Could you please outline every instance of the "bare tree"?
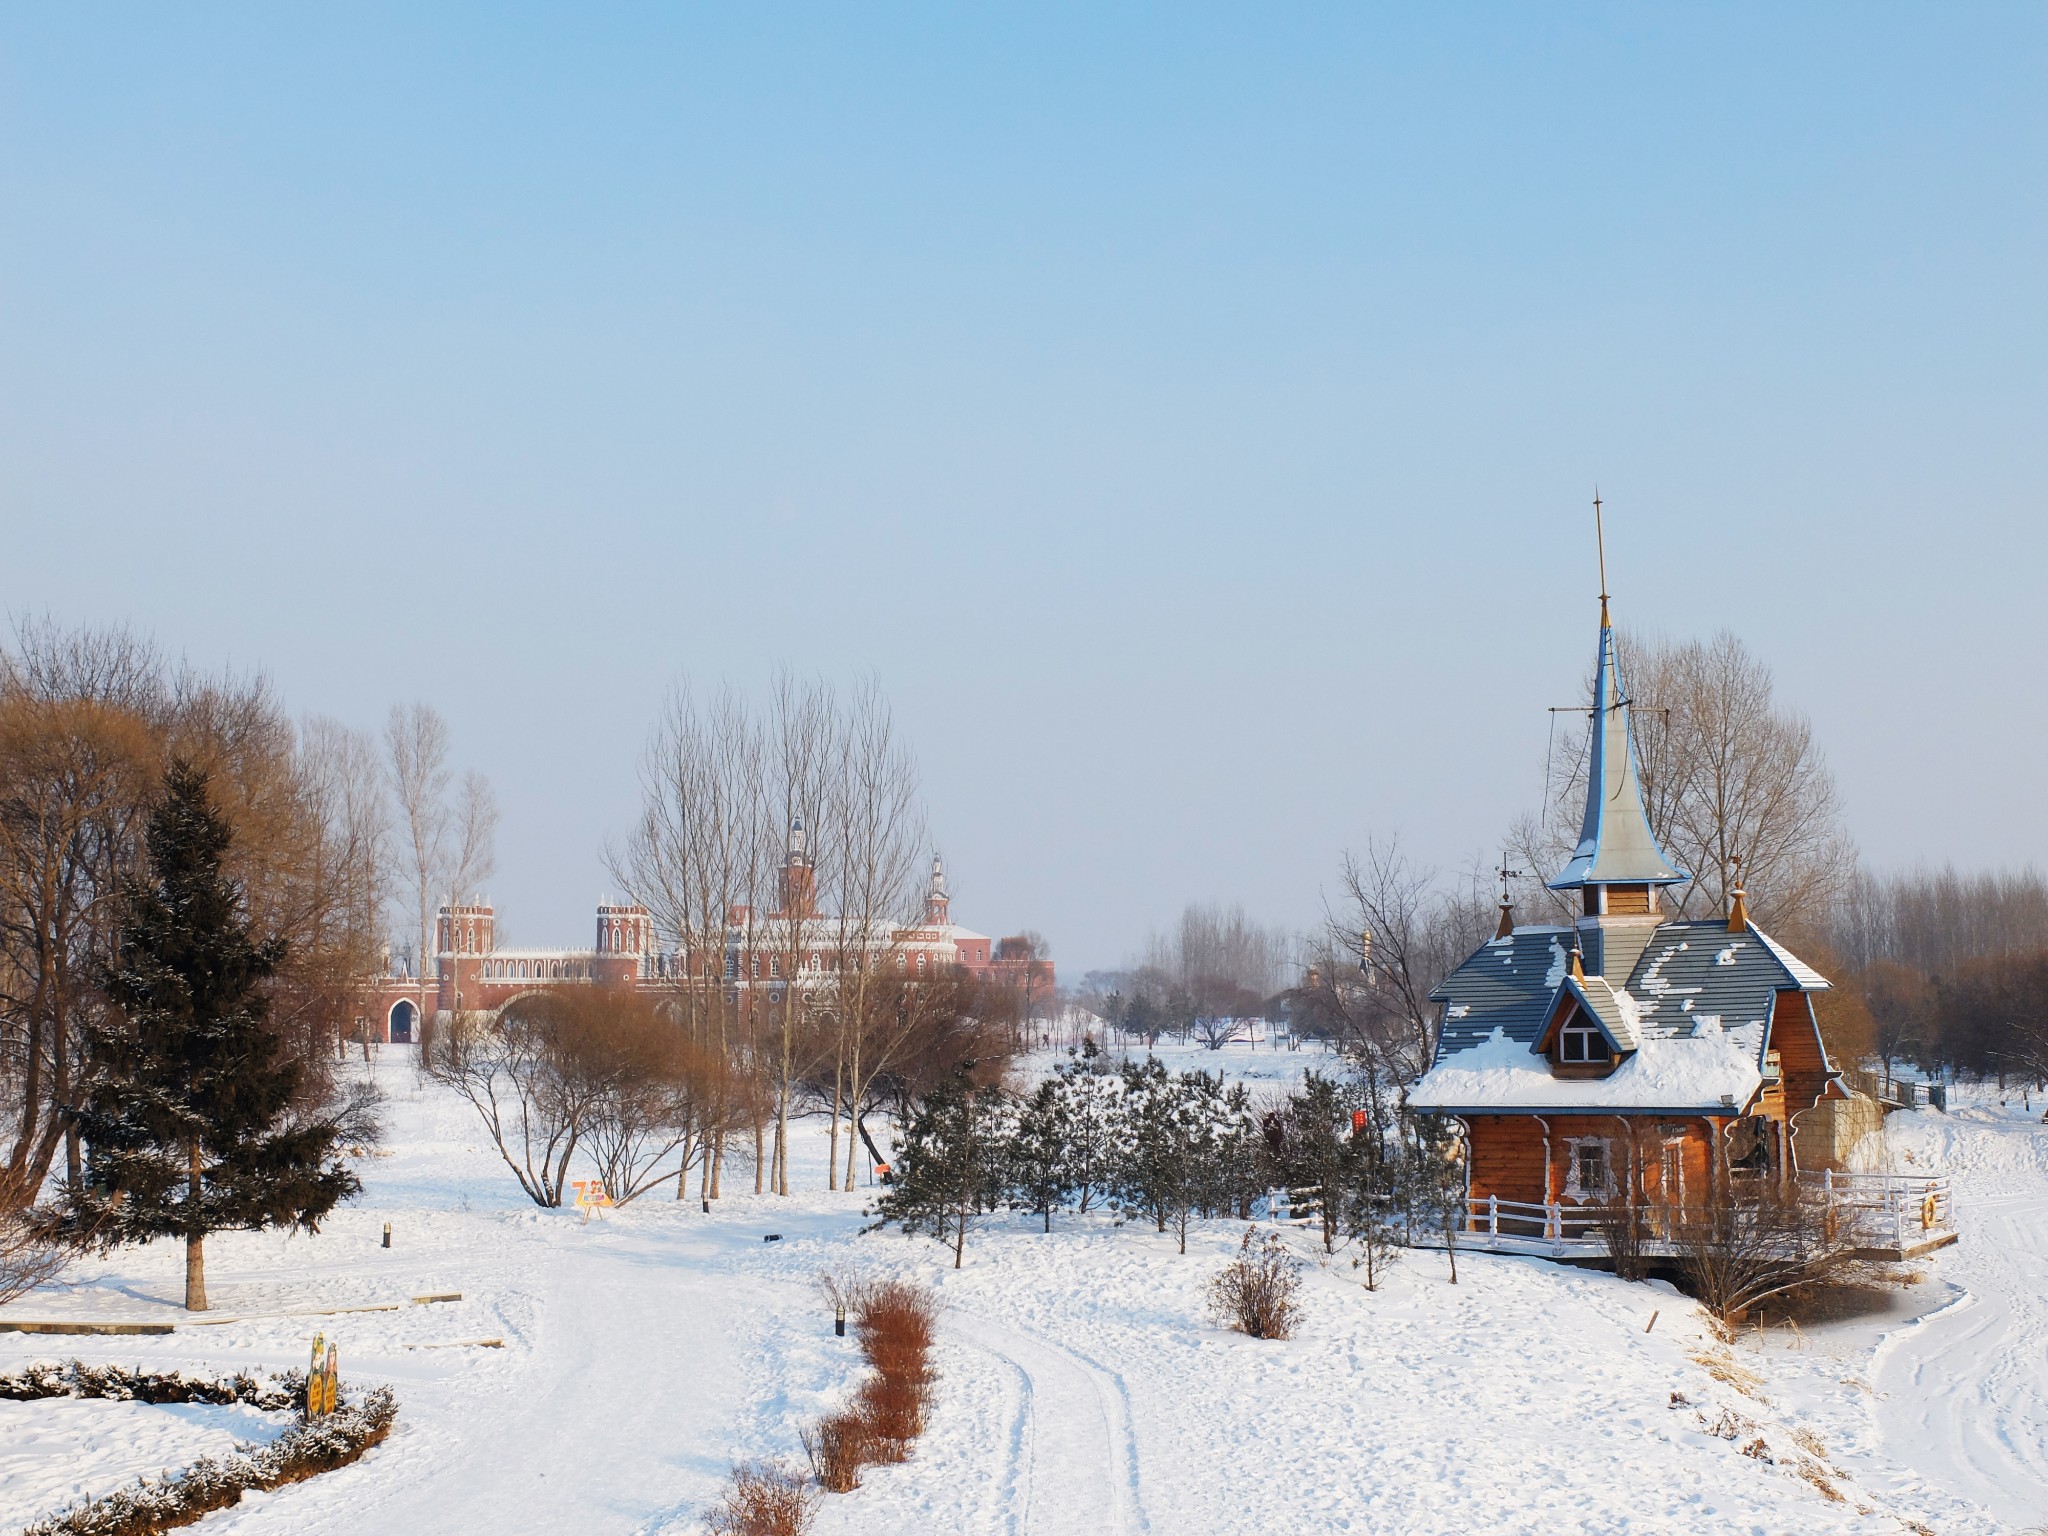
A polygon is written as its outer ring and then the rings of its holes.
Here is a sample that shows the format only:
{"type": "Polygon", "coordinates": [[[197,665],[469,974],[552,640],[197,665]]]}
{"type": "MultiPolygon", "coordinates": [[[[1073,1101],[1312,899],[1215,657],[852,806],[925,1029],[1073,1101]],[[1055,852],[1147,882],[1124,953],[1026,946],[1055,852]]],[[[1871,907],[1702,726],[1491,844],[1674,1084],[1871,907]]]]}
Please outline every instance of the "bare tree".
{"type": "Polygon", "coordinates": [[[61,1275],[71,1255],[71,1250],[44,1231],[30,1216],[20,1211],[0,1210],[0,1306],[61,1275]]]}
{"type": "Polygon", "coordinates": [[[782,986],[768,989],[776,1029],[772,1065],[774,1088],[774,1136],[770,1182],[777,1194],[789,1195],[788,1144],[793,1089],[803,1065],[798,1058],[799,1040],[805,1037],[810,994],[800,978],[803,959],[817,926],[815,898],[822,878],[829,882],[836,871],[820,865],[821,853],[829,860],[829,846],[816,833],[843,756],[839,710],[832,689],[821,681],[803,682],[786,672],[777,677],[770,703],[767,733],[770,801],[780,809],[777,824],[785,847],[786,884],[771,936],[770,971],[782,973],[782,986]],[[808,861],[804,867],[791,862],[798,854],[808,861]]]}
{"type": "Polygon", "coordinates": [[[67,632],[33,624],[18,631],[16,648],[0,662],[0,1017],[4,1017],[6,1160],[0,1171],[0,1211],[21,1210],[36,1199],[60,1144],[66,1147],[67,1178],[74,1191],[81,1187],[81,1157],[68,1112],[82,1094],[84,1026],[103,1005],[96,979],[113,946],[121,877],[138,858],[141,822],[153,785],[169,700],[157,656],[121,632],[67,632]]]}
{"type": "MultiPolygon", "coordinates": [[[[422,1032],[421,1064],[426,1063],[425,1041],[437,1031],[437,1022],[427,1004],[427,980],[434,942],[433,923],[436,904],[444,896],[456,902],[472,900],[494,865],[493,846],[498,813],[487,781],[477,772],[465,773],[451,802],[452,773],[448,766],[448,734],[445,722],[431,707],[416,703],[392,708],[385,731],[386,769],[398,812],[397,859],[401,887],[410,901],[409,917],[416,923],[417,949],[416,979],[422,1032]]],[[[453,1050],[462,1050],[460,1019],[454,1030],[453,1050]]]]}
{"type": "Polygon", "coordinates": [[[1250,920],[1242,907],[1191,903],[1183,911],[1176,929],[1149,940],[1142,970],[1166,979],[1162,1004],[1177,1016],[1176,1021],[1211,1049],[1219,1049],[1235,1033],[1239,1020],[1255,1015],[1275,990],[1291,945],[1286,933],[1250,920]]]}
{"type": "MultiPolygon", "coordinates": [[[[366,735],[330,719],[308,719],[300,735],[300,760],[312,807],[325,831],[315,870],[314,905],[330,935],[324,949],[338,969],[344,1003],[360,978],[372,972],[388,894],[390,866],[389,805],[375,743],[366,735]]],[[[332,1029],[338,1041],[351,1022],[367,1059],[370,1038],[362,1021],[335,1019],[332,1029]]]]}
{"type": "Polygon", "coordinates": [[[400,882],[411,899],[416,943],[414,966],[421,1034],[421,1062],[425,1064],[430,1034],[426,987],[429,958],[433,952],[433,911],[447,857],[448,815],[446,804],[448,732],[439,713],[418,702],[392,708],[385,730],[386,765],[397,810],[397,856],[400,882]]]}
{"type": "Polygon", "coordinates": [[[615,1057],[594,1049],[576,994],[564,991],[530,994],[511,1003],[459,1053],[445,1037],[423,1048],[428,1073],[460,1094],[477,1111],[492,1142],[528,1197],[542,1207],[560,1207],[572,1161],[620,1067],[615,1057]]]}
{"type": "MultiPolygon", "coordinates": [[[[1729,632],[1707,642],[1657,642],[1624,632],[1618,636],[1619,666],[1632,702],[1631,719],[1642,791],[1653,831],[1669,856],[1694,877],[1674,897],[1681,916],[1713,915],[1725,910],[1738,865],[1751,911],[1766,927],[1818,922],[1847,885],[1854,868],[1854,849],[1843,829],[1837,788],[1805,717],[1778,705],[1771,670],[1729,632]]],[[[1588,761],[1584,728],[1555,741],[1546,773],[1550,796],[1541,816],[1517,823],[1510,840],[1516,852],[1535,872],[1562,869],[1577,835],[1588,761]]],[[[1565,897],[1543,890],[1537,901],[1563,920],[1574,916],[1565,897]]]]}
{"type": "MultiPolygon", "coordinates": [[[[703,1199],[719,1198],[728,1136],[735,1121],[752,1121],[759,1141],[759,1096],[752,1090],[756,1016],[752,981],[758,960],[759,911],[773,857],[762,827],[767,821],[763,734],[740,697],[728,690],[703,705],[683,686],[673,695],[650,741],[642,767],[642,815],[626,849],[609,860],[616,876],[650,911],[656,926],[676,947],[679,974],[673,979],[686,1031],[719,1062],[718,1101],[709,1111],[711,1147],[701,1164],[703,1199]]],[[[756,1156],[757,1194],[764,1165],[756,1156]]]]}
{"type": "Polygon", "coordinates": [[[912,1009],[870,1008],[884,993],[905,926],[913,919],[924,835],[915,760],[896,732],[890,709],[875,679],[867,678],[856,687],[840,731],[828,792],[828,820],[821,839],[830,843],[835,904],[832,941],[837,971],[829,993],[834,1046],[828,1186],[838,1189],[841,1110],[849,1117],[844,1166],[845,1187],[853,1188],[857,1148],[850,1119],[870,1081],[907,1033],[912,1009]]]}
{"type": "Polygon", "coordinates": [[[1374,1082],[1409,1083],[1429,1066],[1435,1048],[1436,1010],[1428,995],[1491,931],[1492,905],[1475,877],[1448,883],[1435,869],[1410,863],[1396,840],[1369,842],[1362,854],[1345,855],[1337,901],[1326,908],[1324,932],[1311,947],[1308,982],[1293,1000],[1309,1026],[1327,1033],[1344,1051],[1369,1068],[1374,1082]]]}
{"type": "Polygon", "coordinates": [[[1829,1285],[1848,1283],[1882,1271],[1858,1257],[1859,1238],[1854,1222],[1841,1219],[1808,1184],[1767,1179],[1737,1190],[1725,1175],[1703,1203],[1684,1209],[1677,1224],[1678,1257],[1694,1294],[1723,1325],[1738,1321],[1763,1301],[1829,1285]]]}

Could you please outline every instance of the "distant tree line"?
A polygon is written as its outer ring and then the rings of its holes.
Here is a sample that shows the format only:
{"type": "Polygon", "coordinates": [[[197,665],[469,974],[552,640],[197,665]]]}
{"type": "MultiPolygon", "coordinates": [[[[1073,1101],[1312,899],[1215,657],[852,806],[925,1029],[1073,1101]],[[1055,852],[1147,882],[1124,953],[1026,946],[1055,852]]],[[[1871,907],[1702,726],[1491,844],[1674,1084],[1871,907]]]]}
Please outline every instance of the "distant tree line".
{"type": "Polygon", "coordinates": [[[2048,882],[2034,870],[1966,875],[1951,868],[1886,876],[1858,875],[1835,910],[1835,948],[1853,978],[1870,1021],[1872,1052],[1888,1070],[1899,1063],[1999,1078],[2048,1083],[2048,882]]]}

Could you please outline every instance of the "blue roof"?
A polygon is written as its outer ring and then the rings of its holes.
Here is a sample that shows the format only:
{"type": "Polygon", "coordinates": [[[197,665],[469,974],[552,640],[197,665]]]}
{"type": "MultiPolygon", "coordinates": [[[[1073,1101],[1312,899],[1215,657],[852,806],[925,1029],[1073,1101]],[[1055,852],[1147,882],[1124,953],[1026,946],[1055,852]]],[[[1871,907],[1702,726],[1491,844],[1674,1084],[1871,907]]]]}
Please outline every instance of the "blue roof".
{"type": "Polygon", "coordinates": [[[1642,797],[1634,753],[1629,701],[1621,687],[1613,629],[1606,621],[1603,606],[1592,720],[1587,799],[1580,839],[1566,868],[1548,884],[1555,890],[1609,883],[1675,884],[1691,878],[1667,859],[1652,832],[1642,797]]]}
{"type": "MultiPolygon", "coordinates": [[[[1722,920],[1659,923],[1623,980],[1609,975],[1605,980],[1629,994],[1635,1006],[1637,1032],[1646,1039],[1691,1036],[1699,1019],[1714,1018],[1727,1030],[1769,1020],[1775,993],[1782,990],[1817,991],[1826,981],[1755,929],[1731,934],[1722,920]]],[[[1569,953],[1580,932],[1560,927],[1522,927],[1507,938],[1485,942],[1430,994],[1446,1004],[1436,1059],[1488,1040],[1497,1028],[1509,1038],[1533,1046],[1569,970],[1569,953]]],[[[1588,970],[1599,963],[1597,944],[1587,951],[1588,970]]]]}

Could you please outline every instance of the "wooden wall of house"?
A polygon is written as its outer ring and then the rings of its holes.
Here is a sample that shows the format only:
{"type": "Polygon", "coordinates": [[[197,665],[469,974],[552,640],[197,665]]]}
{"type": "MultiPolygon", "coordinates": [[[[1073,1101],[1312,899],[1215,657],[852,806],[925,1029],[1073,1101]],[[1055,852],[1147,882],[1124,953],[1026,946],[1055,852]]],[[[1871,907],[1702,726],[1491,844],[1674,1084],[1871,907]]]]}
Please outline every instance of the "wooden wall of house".
{"type": "Polygon", "coordinates": [[[1636,1164],[1636,1188],[1649,1202],[1697,1204],[1713,1182],[1715,1122],[1702,1117],[1587,1115],[1498,1115],[1468,1117],[1471,1198],[1537,1203],[1581,1204],[1566,1195],[1573,1138],[1604,1138],[1609,1144],[1610,1165],[1617,1179],[1632,1146],[1636,1164]],[[1676,1147],[1679,1189],[1667,1188],[1664,1148],[1676,1147]],[[1549,1155],[1546,1161],[1545,1129],[1548,1125],[1549,1155]]]}
{"type": "Polygon", "coordinates": [[[1830,1079],[1810,997],[1800,991],[1784,990],[1776,993],[1766,1048],[1778,1051],[1782,1077],[1777,1110],[1771,1110],[1767,1101],[1764,1112],[1786,1120],[1792,1129],[1794,1166],[1818,1168],[1832,1161],[1825,1133],[1814,1136],[1811,1158],[1802,1157],[1798,1133],[1806,1122],[1800,1118],[1819,1103],[1830,1079]]]}
{"type": "Polygon", "coordinates": [[[1535,1117],[1524,1115],[1479,1115],[1468,1118],[1469,1193],[1472,1199],[1492,1198],[1537,1204],[1544,1203],[1545,1147],[1541,1128],[1535,1117]]]}

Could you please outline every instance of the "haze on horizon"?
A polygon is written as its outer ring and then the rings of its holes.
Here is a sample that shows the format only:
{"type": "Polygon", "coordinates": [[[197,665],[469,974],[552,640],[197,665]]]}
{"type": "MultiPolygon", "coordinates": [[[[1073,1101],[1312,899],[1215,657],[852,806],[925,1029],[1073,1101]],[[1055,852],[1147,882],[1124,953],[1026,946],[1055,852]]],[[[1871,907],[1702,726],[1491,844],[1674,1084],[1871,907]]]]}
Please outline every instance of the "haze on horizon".
{"type": "Polygon", "coordinates": [[[1171,7],[588,10],[451,6],[267,13],[82,6],[0,17],[0,592],[10,616],[132,626],[202,666],[265,669],[292,707],[375,729],[392,702],[425,699],[450,719],[459,763],[490,775],[505,810],[492,893],[516,942],[579,942],[636,805],[640,747],[674,680],[763,688],[774,669],[881,677],[917,750],[960,921],[992,933],[1040,929],[1067,976],[1123,961],[1191,899],[1239,900],[1267,923],[1312,923],[1343,848],[1395,831],[1423,859],[1463,866],[1539,797],[1548,706],[1571,701],[1591,660],[1596,613],[1589,496],[1602,488],[1617,621],[1672,636],[1731,629],[1776,669],[1781,701],[1811,715],[1871,865],[2043,863],[2044,458],[2048,458],[2048,13],[2037,7],[1470,8],[1419,13],[1171,7]]]}

